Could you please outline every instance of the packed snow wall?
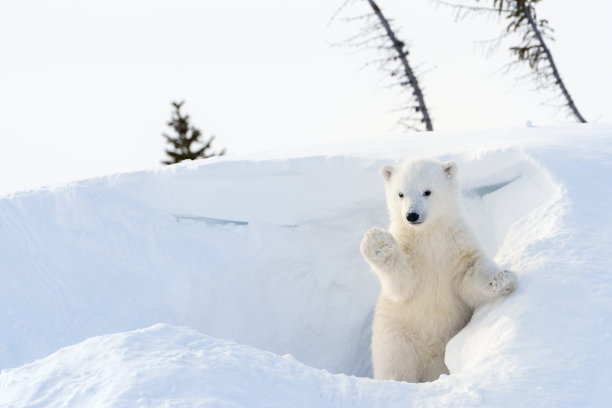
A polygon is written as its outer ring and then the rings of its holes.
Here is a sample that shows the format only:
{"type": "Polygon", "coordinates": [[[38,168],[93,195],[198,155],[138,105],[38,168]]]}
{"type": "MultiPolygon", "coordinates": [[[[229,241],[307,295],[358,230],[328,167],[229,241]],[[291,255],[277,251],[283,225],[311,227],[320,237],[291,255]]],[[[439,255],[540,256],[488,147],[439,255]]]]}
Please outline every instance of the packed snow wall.
{"type": "Polygon", "coordinates": [[[398,138],[324,148],[257,158],[226,158],[74,183],[0,198],[0,353],[0,406],[94,404],[117,406],[185,404],[223,406],[405,406],[407,402],[415,406],[608,406],[612,398],[610,387],[612,284],[609,273],[612,262],[612,185],[608,180],[612,167],[612,131],[604,126],[499,131],[485,134],[433,134],[417,139],[398,138]],[[426,384],[384,382],[323,372],[369,375],[369,326],[379,284],[358,252],[360,238],[367,227],[387,225],[379,165],[422,155],[458,161],[464,201],[463,211],[485,247],[501,266],[514,269],[519,275],[519,288],[510,297],[478,309],[470,323],[447,345],[446,362],[452,374],[426,384]]]}
{"type": "MultiPolygon", "coordinates": [[[[371,226],[386,226],[387,219],[382,182],[377,169],[385,160],[322,156],[282,160],[201,163],[181,166],[166,171],[126,174],[9,197],[0,201],[6,268],[12,278],[1,301],[10,312],[3,321],[2,367],[18,365],[94,335],[127,330],[162,322],[185,325],[214,336],[282,354],[289,353],[306,364],[333,372],[370,376],[369,340],[372,311],[380,287],[358,251],[361,235],[371,226]]],[[[508,267],[514,267],[522,248],[543,233],[528,221],[559,199],[559,190],[540,167],[520,151],[496,151],[473,156],[457,155],[464,195],[464,216],[474,226],[488,252],[508,267]]]]}

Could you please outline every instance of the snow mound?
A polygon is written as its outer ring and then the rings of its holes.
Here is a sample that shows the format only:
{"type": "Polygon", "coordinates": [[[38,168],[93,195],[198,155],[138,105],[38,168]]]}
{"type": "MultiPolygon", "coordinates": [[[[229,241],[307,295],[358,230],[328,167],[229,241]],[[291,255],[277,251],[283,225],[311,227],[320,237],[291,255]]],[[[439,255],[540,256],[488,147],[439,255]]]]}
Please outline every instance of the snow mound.
{"type": "Polygon", "coordinates": [[[0,404],[18,401],[20,405],[55,406],[59,400],[67,406],[216,406],[289,406],[301,400],[315,403],[316,406],[333,406],[334,394],[346,394],[346,387],[355,387],[356,380],[324,373],[299,363],[289,355],[282,356],[202,335],[190,329],[163,325],[156,325],[147,329],[93,338],[61,350],[44,359],[4,373],[0,381],[0,404]]]}
{"type": "Polygon", "coordinates": [[[62,349],[45,358],[18,368],[3,371],[0,375],[0,406],[55,406],[87,407],[96,406],[129,407],[137,406],[172,407],[363,407],[382,406],[405,407],[407,394],[416,403],[443,401],[452,393],[454,400],[462,400],[467,403],[478,401],[477,394],[464,389],[453,388],[456,384],[448,377],[440,381],[446,385],[435,389],[428,384],[420,385],[388,381],[382,382],[369,379],[333,374],[306,366],[289,355],[282,356],[235,343],[206,336],[187,328],[158,324],[146,329],[91,338],[79,344],[62,349]]]}
{"type": "Polygon", "coordinates": [[[0,406],[182,406],[405,406],[407,400],[413,405],[452,406],[576,406],[603,406],[612,401],[607,381],[612,373],[611,361],[612,263],[612,185],[607,178],[612,170],[612,131],[606,126],[577,126],[560,128],[534,128],[474,134],[434,134],[419,138],[394,138],[253,158],[224,158],[179,165],[157,170],[112,176],[0,198],[0,308],[0,401],[0,406]],[[383,188],[377,169],[382,163],[420,155],[457,160],[464,193],[464,214],[497,262],[518,272],[521,286],[511,297],[479,309],[468,326],[448,343],[446,361],[452,374],[430,384],[405,384],[356,378],[371,375],[369,344],[371,314],[379,284],[358,252],[359,242],[367,227],[387,225],[383,188]]]}

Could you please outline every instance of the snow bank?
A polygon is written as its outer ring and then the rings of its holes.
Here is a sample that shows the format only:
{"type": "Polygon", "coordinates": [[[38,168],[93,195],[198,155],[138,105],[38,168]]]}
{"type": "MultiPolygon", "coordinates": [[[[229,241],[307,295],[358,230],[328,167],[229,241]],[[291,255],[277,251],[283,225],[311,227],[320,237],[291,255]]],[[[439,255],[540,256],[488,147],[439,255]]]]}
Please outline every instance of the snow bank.
{"type": "Polygon", "coordinates": [[[289,355],[282,356],[227,341],[215,339],[185,328],[162,325],[156,325],[147,329],[92,338],[81,343],[61,350],[44,359],[4,373],[0,378],[0,406],[16,404],[24,406],[98,406],[131,407],[135,406],[286,407],[371,407],[383,402],[398,406],[405,405],[405,393],[416,390],[414,384],[383,382],[341,375],[334,375],[301,364],[289,355]]]}
{"type": "Polygon", "coordinates": [[[0,387],[0,406],[39,404],[46,406],[164,406],[405,406],[407,400],[413,405],[458,406],[608,405],[612,398],[607,382],[612,373],[610,337],[612,281],[608,272],[612,263],[612,185],[607,178],[612,169],[612,128],[588,125],[559,128],[534,128],[473,134],[432,134],[312,148],[257,157],[227,158],[178,165],[159,170],[117,175],[33,192],[11,195],[0,199],[0,308],[0,387]],[[380,164],[418,155],[457,160],[464,191],[464,212],[497,262],[518,272],[521,286],[509,299],[479,309],[468,326],[449,343],[446,356],[451,375],[429,384],[401,384],[346,376],[370,376],[369,325],[379,285],[358,252],[359,239],[368,227],[387,225],[383,189],[377,170],[380,164]],[[183,327],[156,325],[148,329],[133,331],[162,322],[183,327]]]}

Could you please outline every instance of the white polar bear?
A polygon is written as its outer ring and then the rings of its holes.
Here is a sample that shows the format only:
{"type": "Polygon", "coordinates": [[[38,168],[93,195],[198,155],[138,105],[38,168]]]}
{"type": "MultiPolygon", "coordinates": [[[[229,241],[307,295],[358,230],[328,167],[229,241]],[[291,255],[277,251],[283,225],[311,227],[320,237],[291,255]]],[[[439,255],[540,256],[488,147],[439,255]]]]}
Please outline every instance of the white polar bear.
{"type": "Polygon", "coordinates": [[[501,269],[483,253],[475,237],[460,215],[456,177],[457,167],[454,162],[443,163],[432,160],[407,161],[396,167],[384,166],[380,170],[385,182],[387,203],[390,219],[389,232],[376,228],[367,231],[361,243],[361,252],[379,278],[381,290],[374,314],[372,341],[372,360],[375,379],[389,379],[412,382],[434,381],[448,371],[444,361],[446,343],[468,323],[475,308],[487,301],[509,293],[516,287],[517,279],[513,272],[501,269]]]}

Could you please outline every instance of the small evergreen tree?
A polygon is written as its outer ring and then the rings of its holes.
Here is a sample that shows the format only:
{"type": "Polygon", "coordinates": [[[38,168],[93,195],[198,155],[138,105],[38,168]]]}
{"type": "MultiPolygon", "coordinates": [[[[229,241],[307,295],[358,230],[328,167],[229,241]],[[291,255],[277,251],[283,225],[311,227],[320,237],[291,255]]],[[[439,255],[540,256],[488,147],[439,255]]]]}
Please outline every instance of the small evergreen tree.
{"type": "MultiPolygon", "coordinates": [[[[399,85],[402,87],[409,87],[409,92],[414,100],[414,104],[410,106],[415,112],[420,113],[421,118],[418,122],[424,124],[427,131],[432,131],[433,127],[427,106],[426,106],[423,93],[416,76],[408,61],[408,57],[409,53],[405,43],[397,38],[395,30],[391,26],[390,20],[384,16],[381,10],[374,0],[366,0],[379,20],[378,31],[382,28],[388,40],[389,45],[385,48],[389,49],[390,56],[387,61],[400,61],[400,67],[391,71],[392,76],[399,77],[399,85]]],[[[408,118],[404,118],[403,122],[405,125],[408,118]]],[[[419,127],[407,126],[417,130],[419,127]]]]}
{"type": "Polygon", "coordinates": [[[207,153],[207,150],[211,148],[211,144],[214,139],[214,135],[210,137],[206,143],[199,140],[202,135],[200,130],[194,126],[190,125],[189,120],[189,115],[182,116],[180,110],[185,101],[171,103],[175,110],[171,120],[166,124],[178,134],[175,136],[171,136],[165,133],[162,134],[166,139],[169,144],[171,144],[174,150],[165,150],[170,158],[162,163],[168,165],[178,163],[184,160],[190,160],[203,159],[218,155],[225,155],[225,149],[218,153],[207,153]],[[194,143],[199,144],[203,144],[203,146],[194,151],[191,150],[194,143]]]}
{"type": "Polygon", "coordinates": [[[507,24],[503,33],[498,40],[514,33],[519,34],[520,43],[509,48],[515,60],[510,66],[519,63],[527,63],[531,71],[529,77],[535,82],[537,89],[550,88],[556,90],[556,96],[563,101],[562,105],[578,122],[586,123],[585,119],[580,112],[571,96],[555,62],[552,53],[545,40],[553,40],[551,28],[546,19],[537,18],[535,7],[543,0],[482,0],[483,1],[492,1],[492,7],[455,3],[444,0],[433,0],[438,3],[447,5],[457,10],[457,16],[461,17],[470,12],[481,13],[493,13],[506,18],[507,24]]]}
{"type": "Polygon", "coordinates": [[[406,43],[399,39],[399,31],[393,27],[393,21],[385,16],[375,0],[346,0],[332,17],[332,22],[345,6],[354,2],[366,3],[371,11],[359,16],[345,19],[349,21],[359,21],[362,25],[360,33],[344,42],[350,46],[361,48],[375,48],[384,54],[383,58],[373,62],[379,64],[381,69],[388,72],[393,79],[393,85],[402,89],[407,97],[407,105],[400,108],[407,114],[398,121],[408,129],[419,131],[422,130],[433,131],[433,124],[430,114],[425,102],[424,92],[417,78],[417,74],[408,61],[409,52],[406,43]]]}

